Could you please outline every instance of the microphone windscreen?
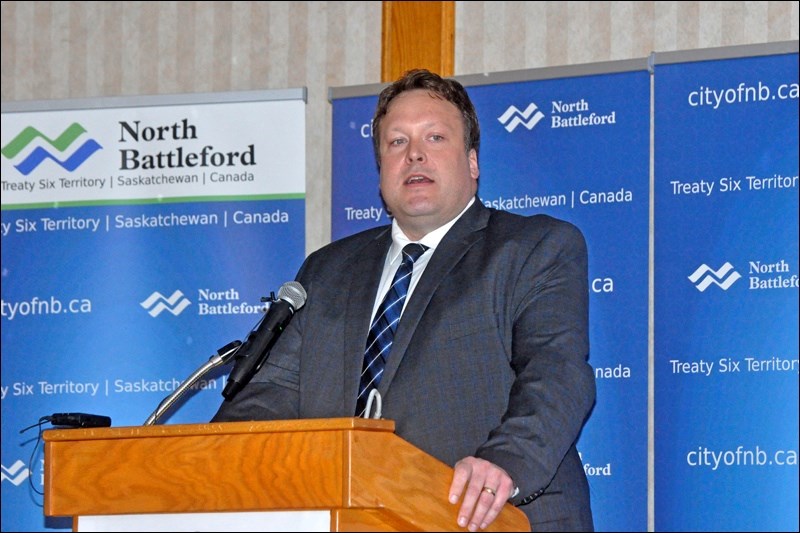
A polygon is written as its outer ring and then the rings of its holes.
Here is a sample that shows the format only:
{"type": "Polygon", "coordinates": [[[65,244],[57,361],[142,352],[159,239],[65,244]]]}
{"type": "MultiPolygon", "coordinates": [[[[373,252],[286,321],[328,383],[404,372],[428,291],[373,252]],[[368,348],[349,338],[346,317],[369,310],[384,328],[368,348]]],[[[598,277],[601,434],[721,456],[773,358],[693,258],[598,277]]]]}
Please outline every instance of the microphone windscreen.
{"type": "Polygon", "coordinates": [[[283,284],[278,291],[278,298],[287,301],[295,311],[301,308],[305,303],[307,297],[307,293],[300,283],[295,281],[291,281],[283,284]]]}

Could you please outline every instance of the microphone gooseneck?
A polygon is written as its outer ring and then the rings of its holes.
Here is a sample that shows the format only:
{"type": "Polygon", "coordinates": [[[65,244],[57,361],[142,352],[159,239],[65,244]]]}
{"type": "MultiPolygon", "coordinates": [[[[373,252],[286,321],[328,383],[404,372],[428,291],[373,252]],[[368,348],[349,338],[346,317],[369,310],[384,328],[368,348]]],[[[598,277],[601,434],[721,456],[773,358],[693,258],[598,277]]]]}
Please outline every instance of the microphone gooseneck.
{"type": "Polygon", "coordinates": [[[146,426],[153,425],[184,393],[202,377],[214,368],[228,363],[233,357],[241,345],[241,341],[235,340],[218,350],[210,359],[194,372],[178,387],[160,403],[156,409],[147,419],[144,424],[146,426]]]}

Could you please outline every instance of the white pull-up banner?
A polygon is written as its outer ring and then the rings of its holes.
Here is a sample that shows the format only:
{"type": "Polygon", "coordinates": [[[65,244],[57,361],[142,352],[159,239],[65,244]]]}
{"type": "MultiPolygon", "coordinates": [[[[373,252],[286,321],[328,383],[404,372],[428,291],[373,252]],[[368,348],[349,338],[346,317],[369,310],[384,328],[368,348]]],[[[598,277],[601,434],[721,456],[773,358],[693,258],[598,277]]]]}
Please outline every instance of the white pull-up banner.
{"type": "MultiPolygon", "coordinates": [[[[305,89],[278,91],[20,103],[2,109],[2,531],[38,531],[46,527],[71,528],[71,520],[46,519],[41,510],[43,469],[41,447],[34,453],[36,430],[20,435],[20,430],[55,412],[85,412],[110,416],[114,426],[142,425],[158,404],[222,347],[235,340],[243,340],[266,307],[260,299],[293,278],[305,255],[305,89]]],[[[229,367],[221,367],[198,381],[160,423],[208,422],[223,399],[221,393],[229,367]]]]}

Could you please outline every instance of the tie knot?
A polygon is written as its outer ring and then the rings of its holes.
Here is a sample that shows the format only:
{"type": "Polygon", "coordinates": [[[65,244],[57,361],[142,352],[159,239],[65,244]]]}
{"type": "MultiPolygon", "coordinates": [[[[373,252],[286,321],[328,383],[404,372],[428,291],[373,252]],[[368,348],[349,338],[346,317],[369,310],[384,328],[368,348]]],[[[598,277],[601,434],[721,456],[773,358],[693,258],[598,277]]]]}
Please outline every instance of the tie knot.
{"type": "Polygon", "coordinates": [[[410,243],[405,246],[402,251],[404,258],[408,259],[413,263],[423,255],[428,248],[428,247],[419,243],[410,243]]]}

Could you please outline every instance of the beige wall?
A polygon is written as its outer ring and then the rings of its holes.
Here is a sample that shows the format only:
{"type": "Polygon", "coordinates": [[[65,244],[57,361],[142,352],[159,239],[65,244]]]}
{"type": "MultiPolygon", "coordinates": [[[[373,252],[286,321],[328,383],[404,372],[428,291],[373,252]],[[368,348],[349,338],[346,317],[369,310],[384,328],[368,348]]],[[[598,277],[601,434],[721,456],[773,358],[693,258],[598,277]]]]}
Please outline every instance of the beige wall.
{"type": "MultiPolygon", "coordinates": [[[[307,252],[330,242],[331,167],[331,114],[327,88],[380,82],[381,32],[381,2],[98,2],[2,1],[2,101],[31,100],[307,87],[307,252]]],[[[558,2],[460,1],[456,3],[456,36],[455,75],[461,75],[646,57],[649,53],[798,39],[798,1],[740,2],[558,2]]]]}
{"type": "Polygon", "coordinates": [[[733,1],[709,2],[688,1],[672,2],[573,1],[563,2],[467,2],[457,2],[456,19],[456,74],[478,73],[575,64],[646,57],[652,52],[659,52],[794,40],[798,40],[798,1],[737,2],[733,1]]]}

